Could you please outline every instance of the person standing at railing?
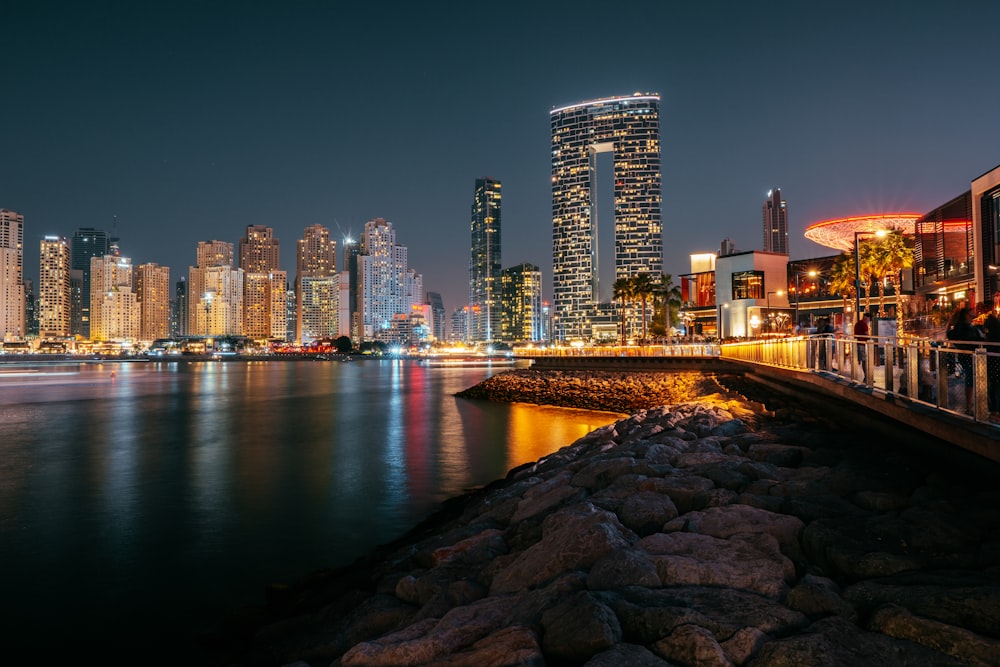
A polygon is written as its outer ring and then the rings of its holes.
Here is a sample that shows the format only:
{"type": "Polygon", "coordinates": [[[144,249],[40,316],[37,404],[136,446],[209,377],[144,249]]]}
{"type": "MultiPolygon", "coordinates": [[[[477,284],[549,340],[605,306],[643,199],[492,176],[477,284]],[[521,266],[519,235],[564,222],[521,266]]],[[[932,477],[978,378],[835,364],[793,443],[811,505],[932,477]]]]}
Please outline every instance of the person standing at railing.
{"type": "Polygon", "coordinates": [[[984,340],[983,334],[973,323],[975,313],[970,307],[962,307],[953,318],[953,323],[949,328],[946,335],[956,349],[964,351],[956,354],[958,363],[963,372],[966,404],[965,408],[966,414],[973,414],[973,388],[974,384],[972,351],[984,340]]]}
{"type": "Polygon", "coordinates": [[[867,341],[870,335],[870,314],[866,313],[856,323],[853,330],[854,335],[857,361],[862,368],[864,381],[867,384],[867,341]]]}
{"type": "Polygon", "coordinates": [[[829,318],[823,317],[818,320],[816,334],[816,345],[818,345],[818,352],[819,366],[821,370],[829,370],[827,362],[827,342],[835,332],[829,318]]]}

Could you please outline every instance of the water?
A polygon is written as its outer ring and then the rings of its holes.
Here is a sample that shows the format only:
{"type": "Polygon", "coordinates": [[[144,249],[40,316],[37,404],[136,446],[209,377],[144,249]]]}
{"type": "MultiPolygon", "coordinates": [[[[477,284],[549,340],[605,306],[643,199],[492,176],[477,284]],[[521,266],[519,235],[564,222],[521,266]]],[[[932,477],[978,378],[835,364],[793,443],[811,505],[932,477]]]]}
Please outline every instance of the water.
{"type": "Polygon", "coordinates": [[[262,602],[265,584],[293,581],[316,569],[341,565],[402,534],[445,499],[503,476],[510,468],[537,459],[616,418],[614,414],[520,405],[492,404],[455,398],[453,394],[493,374],[488,368],[428,368],[409,362],[369,361],[353,362],[118,363],[24,368],[0,365],[0,590],[5,643],[50,658],[59,646],[77,657],[102,656],[109,661],[138,651],[156,657],[195,661],[194,638],[240,605],[262,602]]]}

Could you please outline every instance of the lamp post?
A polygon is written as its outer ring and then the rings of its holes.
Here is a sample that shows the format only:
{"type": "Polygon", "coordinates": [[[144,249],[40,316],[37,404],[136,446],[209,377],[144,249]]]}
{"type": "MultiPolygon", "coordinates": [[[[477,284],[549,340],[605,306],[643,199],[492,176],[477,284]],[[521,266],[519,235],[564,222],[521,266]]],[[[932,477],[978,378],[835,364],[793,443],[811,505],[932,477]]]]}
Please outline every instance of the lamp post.
{"type": "Polygon", "coordinates": [[[873,232],[869,231],[854,231],[854,249],[856,274],[855,278],[856,298],[856,303],[855,318],[859,317],[861,313],[860,276],[859,238],[863,236],[875,236],[881,238],[886,235],[886,231],[881,229],[873,232]]]}
{"type": "Polygon", "coordinates": [[[780,297],[784,293],[781,289],[776,291],[768,291],[766,295],[767,309],[766,320],[767,318],[767,326],[768,332],[770,332],[772,320],[771,319],[770,295],[775,294],[780,297]]]}
{"type": "Polygon", "coordinates": [[[795,319],[792,325],[796,327],[799,325],[799,314],[800,288],[799,279],[801,275],[807,275],[812,278],[816,277],[819,273],[815,270],[810,270],[806,271],[795,271],[795,319]]]}

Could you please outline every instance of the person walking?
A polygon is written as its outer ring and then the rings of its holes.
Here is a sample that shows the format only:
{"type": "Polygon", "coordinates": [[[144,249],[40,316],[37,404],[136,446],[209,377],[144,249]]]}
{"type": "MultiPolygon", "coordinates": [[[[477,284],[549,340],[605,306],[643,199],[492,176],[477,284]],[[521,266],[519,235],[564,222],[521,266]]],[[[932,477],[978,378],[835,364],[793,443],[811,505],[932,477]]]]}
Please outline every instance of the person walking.
{"type": "Polygon", "coordinates": [[[829,318],[824,317],[819,320],[816,333],[818,349],[819,368],[822,370],[830,370],[827,360],[827,340],[832,338],[832,336],[835,332],[829,318]]]}
{"type": "Polygon", "coordinates": [[[965,414],[973,415],[973,388],[974,384],[973,359],[972,352],[984,339],[983,333],[973,324],[975,314],[972,308],[964,307],[958,311],[953,320],[953,325],[949,327],[946,335],[955,348],[964,351],[956,354],[958,364],[964,373],[965,414]]]}
{"type": "Polygon", "coordinates": [[[863,373],[863,380],[866,384],[868,380],[867,373],[867,340],[869,340],[871,328],[870,327],[870,314],[866,313],[856,322],[853,332],[855,342],[857,363],[861,366],[863,373]]]}

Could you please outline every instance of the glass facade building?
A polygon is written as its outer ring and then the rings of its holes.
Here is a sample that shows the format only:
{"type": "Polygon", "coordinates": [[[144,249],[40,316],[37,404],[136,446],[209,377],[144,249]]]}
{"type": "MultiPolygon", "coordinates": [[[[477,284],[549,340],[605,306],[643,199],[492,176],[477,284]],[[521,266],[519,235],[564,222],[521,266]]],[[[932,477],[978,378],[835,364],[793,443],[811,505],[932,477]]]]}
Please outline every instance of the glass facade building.
{"type": "Polygon", "coordinates": [[[788,234],[787,203],[781,197],[781,189],[771,189],[768,194],[762,208],[763,232],[763,251],[788,254],[788,234]]]}
{"type": "Polygon", "coordinates": [[[614,279],[629,278],[641,273],[657,275],[662,271],[663,255],[661,212],[661,169],[659,120],[659,95],[637,94],[632,96],[612,97],[551,109],[552,231],[554,315],[563,331],[582,331],[583,323],[599,302],[599,261],[597,206],[597,154],[611,152],[613,160],[614,279]]]}
{"type": "Polygon", "coordinates": [[[503,303],[502,338],[504,342],[539,342],[543,340],[542,321],[542,284],[541,272],[538,267],[529,263],[524,263],[503,270],[501,279],[503,303]]]}
{"type": "Polygon", "coordinates": [[[469,303],[471,307],[470,338],[471,342],[486,342],[499,339],[501,328],[501,305],[499,297],[501,276],[501,182],[491,178],[476,179],[471,215],[471,242],[469,303]]]}

